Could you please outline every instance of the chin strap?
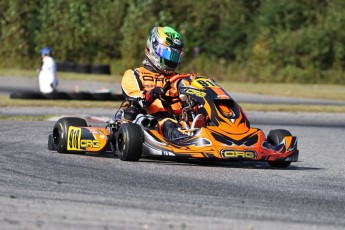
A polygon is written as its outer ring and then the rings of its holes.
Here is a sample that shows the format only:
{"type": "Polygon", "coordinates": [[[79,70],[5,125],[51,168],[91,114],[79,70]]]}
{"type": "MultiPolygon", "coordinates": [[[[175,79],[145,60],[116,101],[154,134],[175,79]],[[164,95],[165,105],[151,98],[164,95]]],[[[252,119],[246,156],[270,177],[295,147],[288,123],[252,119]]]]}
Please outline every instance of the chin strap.
{"type": "Polygon", "coordinates": [[[157,73],[168,76],[173,75],[177,74],[176,73],[176,72],[172,70],[170,71],[163,71],[161,70],[152,63],[150,59],[146,58],[142,63],[146,69],[152,72],[157,73]]]}

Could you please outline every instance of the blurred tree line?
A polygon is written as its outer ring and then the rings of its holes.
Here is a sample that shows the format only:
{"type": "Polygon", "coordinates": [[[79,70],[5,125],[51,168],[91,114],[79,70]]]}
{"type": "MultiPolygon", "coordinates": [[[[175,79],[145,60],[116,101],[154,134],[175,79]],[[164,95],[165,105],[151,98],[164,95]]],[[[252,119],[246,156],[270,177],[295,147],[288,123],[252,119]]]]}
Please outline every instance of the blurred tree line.
{"type": "Polygon", "coordinates": [[[163,25],[171,26],[181,33],[185,42],[185,55],[179,72],[197,72],[210,75],[222,80],[318,83],[330,83],[345,84],[345,0],[339,0],[185,0],[96,0],[0,0],[0,66],[29,68],[40,63],[39,50],[46,45],[51,46],[56,61],[70,61],[82,63],[110,63],[113,73],[120,74],[127,68],[138,66],[144,58],[143,48],[149,33],[154,26],[163,25]]]}

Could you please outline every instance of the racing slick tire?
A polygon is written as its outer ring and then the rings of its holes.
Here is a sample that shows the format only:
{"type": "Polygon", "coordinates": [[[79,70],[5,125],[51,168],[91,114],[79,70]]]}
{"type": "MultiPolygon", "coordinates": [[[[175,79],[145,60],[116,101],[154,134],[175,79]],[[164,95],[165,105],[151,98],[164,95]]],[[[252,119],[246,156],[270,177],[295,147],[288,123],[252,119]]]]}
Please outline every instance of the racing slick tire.
{"type": "Polygon", "coordinates": [[[96,99],[92,96],[92,94],[88,92],[87,92],[72,92],[67,94],[74,100],[89,100],[91,101],[96,99]]]}
{"type": "Polygon", "coordinates": [[[139,125],[131,123],[126,123],[121,125],[116,135],[116,151],[118,156],[120,160],[125,161],[138,161],[140,158],[142,154],[142,149],[143,135],[141,127],[139,125]]]}
{"type": "MultiPolygon", "coordinates": [[[[292,136],[290,132],[286,130],[282,129],[277,129],[275,130],[271,130],[268,135],[267,137],[267,141],[271,144],[273,145],[277,145],[287,136],[292,136]]],[[[291,161],[268,161],[269,165],[276,168],[284,168],[288,167],[291,163],[291,161]]]]}
{"type": "Polygon", "coordinates": [[[38,100],[45,99],[45,97],[41,94],[43,93],[31,91],[23,91],[21,92],[12,92],[10,95],[10,99],[31,99],[38,100]]]}
{"type": "Polygon", "coordinates": [[[48,150],[55,151],[56,150],[54,144],[53,138],[53,134],[49,134],[48,139],[48,150]]]}
{"type": "Polygon", "coordinates": [[[80,118],[74,117],[65,117],[60,119],[56,122],[54,126],[52,135],[53,139],[53,147],[60,153],[67,153],[67,149],[68,139],[67,141],[68,135],[68,128],[71,126],[79,127],[83,127],[87,126],[87,124],[85,120],[80,118]]]}
{"type": "Polygon", "coordinates": [[[53,100],[68,100],[72,99],[68,96],[68,94],[64,92],[52,92],[50,93],[45,93],[42,95],[46,98],[44,99],[53,100]]]}

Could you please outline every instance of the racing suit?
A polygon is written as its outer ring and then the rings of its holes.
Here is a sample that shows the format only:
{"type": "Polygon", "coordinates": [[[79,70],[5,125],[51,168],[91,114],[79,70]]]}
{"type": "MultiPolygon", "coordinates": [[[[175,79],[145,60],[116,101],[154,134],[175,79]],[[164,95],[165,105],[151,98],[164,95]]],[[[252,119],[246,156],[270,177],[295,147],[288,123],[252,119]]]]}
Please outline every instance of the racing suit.
{"type": "MultiPolygon", "coordinates": [[[[131,69],[127,70],[124,74],[121,84],[123,94],[125,98],[136,99],[140,99],[142,102],[141,106],[146,109],[147,113],[157,118],[162,128],[163,136],[168,139],[173,140],[171,139],[183,138],[188,136],[183,134],[178,130],[177,122],[173,118],[172,114],[164,106],[161,100],[155,99],[149,104],[147,95],[149,95],[151,91],[158,87],[163,87],[166,81],[174,75],[167,76],[159,73],[148,63],[144,61],[144,67],[140,67],[133,70],[131,69]]],[[[166,92],[166,96],[178,98],[178,92],[175,84],[172,84],[170,89],[166,92]]],[[[171,105],[171,107],[176,113],[181,107],[180,101],[171,105]]]]}

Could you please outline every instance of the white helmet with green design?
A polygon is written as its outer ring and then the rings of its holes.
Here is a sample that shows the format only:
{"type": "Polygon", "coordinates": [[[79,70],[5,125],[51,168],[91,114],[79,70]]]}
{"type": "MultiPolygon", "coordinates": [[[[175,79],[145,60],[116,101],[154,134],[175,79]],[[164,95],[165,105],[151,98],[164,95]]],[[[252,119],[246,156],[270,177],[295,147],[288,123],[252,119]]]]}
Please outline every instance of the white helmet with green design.
{"type": "Polygon", "coordinates": [[[176,69],[181,62],[183,54],[183,42],[182,37],[180,34],[170,27],[154,27],[151,32],[149,36],[146,44],[145,51],[146,56],[155,69],[162,73],[167,75],[174,74],[176,69]]]}

